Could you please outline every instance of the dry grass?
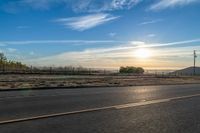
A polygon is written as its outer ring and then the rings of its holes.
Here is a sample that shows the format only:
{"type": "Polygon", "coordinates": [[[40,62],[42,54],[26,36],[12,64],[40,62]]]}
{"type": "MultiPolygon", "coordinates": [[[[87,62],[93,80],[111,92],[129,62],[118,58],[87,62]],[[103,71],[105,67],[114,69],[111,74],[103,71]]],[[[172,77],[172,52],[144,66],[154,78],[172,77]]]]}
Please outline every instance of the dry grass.
{"type": "Polygon", "coordinates": [[[0,89],[13,89],[34,88],[61,88],[82,87],[112,87],[119,86],[117,87],[128,86],[151,85],[163,85],[184,84],[199,84],[200,82],[200,77],[157,77],[152,75],[144,76],[69,76],[49,75],[0,75],[0,89]]]}

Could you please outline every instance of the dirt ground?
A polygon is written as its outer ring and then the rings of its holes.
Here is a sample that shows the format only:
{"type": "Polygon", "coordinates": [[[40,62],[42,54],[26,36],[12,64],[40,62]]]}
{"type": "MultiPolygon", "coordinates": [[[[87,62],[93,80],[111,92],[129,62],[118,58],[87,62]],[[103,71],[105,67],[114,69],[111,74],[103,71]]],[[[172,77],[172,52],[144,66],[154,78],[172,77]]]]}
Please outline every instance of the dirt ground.
{"type": "Polygon", "coordinates": [[[152,75],[134,76],[127,76],[123,75],[119,76],[96,76],[92,75],[86,76],[71,76],[51,75],[0,75],[0,90],[9,89],[20,89],[29,88],[33,89],[42,88],[61,88],[92,87],[115,87],[130,86],[151,85],[164,85],[185,84],[200,84],[200,77],[179,77],[159,76],[152,75]]]}

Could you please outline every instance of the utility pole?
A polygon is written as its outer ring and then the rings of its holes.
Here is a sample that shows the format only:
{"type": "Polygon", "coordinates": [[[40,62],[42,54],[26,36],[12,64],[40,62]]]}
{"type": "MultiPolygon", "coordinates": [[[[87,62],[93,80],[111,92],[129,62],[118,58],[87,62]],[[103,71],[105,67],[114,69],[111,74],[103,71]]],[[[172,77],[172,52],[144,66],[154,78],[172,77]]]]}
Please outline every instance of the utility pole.
{"type": "Polygon", "coordinates": [[[193,69],[193,75],[196,75],[196,59],[197,57],[196,50],[194,50],[194,69],[193,67],[194,71],[193,69]]]}

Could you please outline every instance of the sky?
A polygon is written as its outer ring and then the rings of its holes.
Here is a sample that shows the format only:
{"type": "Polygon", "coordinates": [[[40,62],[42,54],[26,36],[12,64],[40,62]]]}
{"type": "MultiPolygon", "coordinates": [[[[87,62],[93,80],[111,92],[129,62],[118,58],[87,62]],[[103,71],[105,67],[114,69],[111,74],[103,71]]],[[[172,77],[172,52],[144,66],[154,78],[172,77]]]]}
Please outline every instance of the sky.
{"type": "MultiPolygon", "coordinates": [[[[118,68],[121,66],[139,66],[148,69],[177,69],[187,67],[193,65],[193,50],[197,50],[197,56],[200,55],[200,0],[0,0],[0,52],[3,52],[9,59],[21,61],[29,65],[40,66],[80,66],[94,68],[118,68]]],[[[197,65],[200,65],[200,59],[197,57],[197,65]]]]}

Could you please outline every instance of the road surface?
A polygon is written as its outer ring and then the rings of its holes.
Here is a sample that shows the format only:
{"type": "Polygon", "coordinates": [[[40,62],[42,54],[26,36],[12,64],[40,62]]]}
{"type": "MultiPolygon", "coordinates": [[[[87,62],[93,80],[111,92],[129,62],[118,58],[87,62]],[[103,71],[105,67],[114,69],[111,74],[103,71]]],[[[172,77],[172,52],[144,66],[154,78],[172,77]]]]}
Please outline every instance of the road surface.
{"type": "Polygon", "coordinates": [[[41,90],[13,91],[4,91],[0,92],[0,133],[200,133],[200,85],[171,85],[169,86],[147,86],[111,88],[93,88],[71,89],[41,90]]]}

